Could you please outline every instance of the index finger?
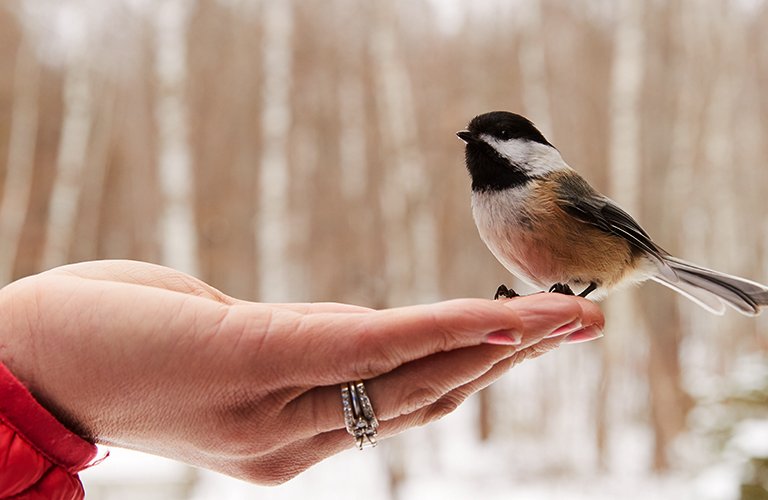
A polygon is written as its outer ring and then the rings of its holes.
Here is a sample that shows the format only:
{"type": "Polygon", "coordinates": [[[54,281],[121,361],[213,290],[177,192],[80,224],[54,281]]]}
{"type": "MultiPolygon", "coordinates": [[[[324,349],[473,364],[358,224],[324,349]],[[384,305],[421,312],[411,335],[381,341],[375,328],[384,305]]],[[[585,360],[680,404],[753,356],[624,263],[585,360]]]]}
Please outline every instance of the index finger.
{"type": "Polygon", "coordinates": [[[288,335],[301,336],[303,349],[290,353],[296,357],[295,362],[304,369],[303,379],[317,385],[329,385],[357,379],[369,379],[390,371],[405,363],[436,353],[485,343],[491,334],[507,335],[511,341],[543,337],[579,318],[586,324],[598,324],[602,327],[603,318],[597,306],[581,298],[554,294],[541,294],[503,302],[480,299],[460,299],[432,304],[397,308],[367,313],[305,316],[301,327],[288,335]]]}
{"type": "Polygon", "coordinates": [[[541,293],[512,299],[505,302],[507,306],[514,309],[525,325],[523,347],[537,342],[542,339],[542,332],[546,332],[543,336],[556,335],[567,332],[572,332],[579,328],[594,326],[603,331],[605,320],[603,314],[597,304],[584,298],[553,293],[541,293]],[[570,320],[550,331],[551,324],[571,318],[570,320]]]}

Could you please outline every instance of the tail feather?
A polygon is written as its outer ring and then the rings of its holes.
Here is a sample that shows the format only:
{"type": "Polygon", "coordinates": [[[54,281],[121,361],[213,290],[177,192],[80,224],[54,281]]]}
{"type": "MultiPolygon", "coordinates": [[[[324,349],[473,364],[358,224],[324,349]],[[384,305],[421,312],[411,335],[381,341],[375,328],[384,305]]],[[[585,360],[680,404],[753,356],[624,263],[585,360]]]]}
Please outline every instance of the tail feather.
{"type": "Polygon", "coordinates": [[[705,268],[671,257],[664,257],[667,263],[677,275],[678,281],[671,280],[663,274],[656,275],[653,279],[677,291],[706,309],[716,314],[722,314],[724,310],[723,303],[746,315],[753,316],[759,314],[762,307],[768,305],[768,287],[764,285],[742,278],[722,273],[705,268]]]}
{"type": "Polygon", "coordinates": [[[679,280],[673,281],[667,280],[666,277],[657,276],[650,278],[655,281],[679,293],[703,308],[716,315],[723,315],[726,309],[724,301],[714,294],[706,290],[679,280]]]}

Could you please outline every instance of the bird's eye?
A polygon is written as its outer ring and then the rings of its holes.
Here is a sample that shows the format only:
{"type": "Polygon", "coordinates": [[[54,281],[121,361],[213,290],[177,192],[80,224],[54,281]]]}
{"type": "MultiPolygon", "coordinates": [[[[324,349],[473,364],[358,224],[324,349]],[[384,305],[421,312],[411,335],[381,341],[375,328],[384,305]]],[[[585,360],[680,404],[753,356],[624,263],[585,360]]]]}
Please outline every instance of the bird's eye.
{"type": "Polygon", "coordinates": [[[505,129],[501,129],[498,134],[499,138],[503,139],[505,140],[510,138],[510,134],[509,130],[505,129]]]}

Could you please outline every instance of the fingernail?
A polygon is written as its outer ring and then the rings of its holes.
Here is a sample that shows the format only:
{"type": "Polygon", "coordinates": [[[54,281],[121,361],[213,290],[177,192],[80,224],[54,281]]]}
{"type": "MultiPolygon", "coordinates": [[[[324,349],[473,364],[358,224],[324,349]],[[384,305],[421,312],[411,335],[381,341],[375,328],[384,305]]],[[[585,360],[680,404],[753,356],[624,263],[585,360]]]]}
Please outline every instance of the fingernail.
{"type": "Polygon", "coordinates": [[[561,326],[556,329],[546,336],[546,338],[551,338],[569,334],[573,333],[581,329],[583,325],[581,320],[582,319],[578,318],[567,324],[561,326]]]}
{"type": "Polygon", "coordinates": [[[563,343],[580,343],[589,341],[597,339],[603,337],[603,333],[601,329],[596,325],[591,325],[570,334],[563,340],[563,343]]]}
{"type": "Polygon", "coordinates": [[[485,340],[485,343],[495,345],[520,345],[522,341],[522,334],[523,333],[509,330],[501,330],[488,334],[485,340]]]}

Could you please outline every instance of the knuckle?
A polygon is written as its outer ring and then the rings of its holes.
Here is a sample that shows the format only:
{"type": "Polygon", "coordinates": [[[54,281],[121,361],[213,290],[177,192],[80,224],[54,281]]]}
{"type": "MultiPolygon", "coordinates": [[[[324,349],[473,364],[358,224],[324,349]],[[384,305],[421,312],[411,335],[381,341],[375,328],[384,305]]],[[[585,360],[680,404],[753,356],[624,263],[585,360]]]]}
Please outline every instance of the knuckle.
{"type": "Polygon", "coordinates": [[[354,373],[360,379],[365,380],[373,378],[388,372],[395,368],[401,364],[391,345],[386,345],[376,336],[363,334],[358,336],[354,350],[357,361],[354,366],[354,373]]]}
{"type": "Polygon", "coordinates": [[[420,387],[406,393],[400,400],[401,402],[397,416],[404,415],[412,413],[438,401],[442,394],[434,388],[428,387],[420,387]]]}
{"type": "Polygon", "coordinates": [[[455,332],[447,328],[440,328],[440,334],[437,338],[437,342],[436,347],[437,352],[445,352],[449,351],[453,349],[458,345],[460,345],[459,335],[455,332]]]}
{"type": "Polygon", "coordinates": [[[433,314],[432,321],[432,327],[438,335],[436,337],[436,343],[435,348],[437,352],[445,352],[453,349],[458,345],[464,344],[461,340],[462,334],[455,329],[451,324],[441,320],[439,317],[433,314]]]}
{"type": "Polygon", "coordinates": [[[358,360],[353,371],[356,378],[362,380],[369,380],[389,371],[392,365],[384,358],[379,355],[373,355],[369,353],[361,353],[364,358],[358,360]]]}
{"type": "Polygon", "coordinates": [[[509,358],[513,366],[521,363],[529,358],[529,353],[528,348],[524,350],[518,351],[509,358]]]}
{"type": "Polygon", "coordinates": [[[431,404],[426,413],[424,422],[425,424],[443,418],[457,409],[461,403],[468,397],[457,392],[447,394],[431,404]]]}
{"type": "Polygon", "coordinates": [[[534,359],[552,350],[557,347],[560,343],[560,339],[548,339],[537,343],[531,346],[523,352],[525,352],[525,356],[524,359],[534,359]]]}

